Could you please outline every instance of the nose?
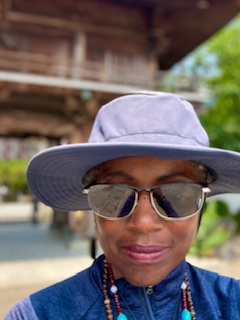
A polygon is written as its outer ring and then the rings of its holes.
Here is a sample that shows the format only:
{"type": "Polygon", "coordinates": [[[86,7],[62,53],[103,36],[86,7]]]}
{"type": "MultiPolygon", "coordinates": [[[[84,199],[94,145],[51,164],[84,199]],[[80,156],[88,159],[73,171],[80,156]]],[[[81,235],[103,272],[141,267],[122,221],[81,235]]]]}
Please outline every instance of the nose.
{"type": "Polygon", "coordinates": [[[163,222],[164,219],[159,216],[156,212],[151,203],[150,196],[149,192],[140,192],[138,195],[138,201],[136,206],[133,212],[129,218],[128,219],[128,225],[129,229],[136,231],[140,233],[147,233],[161,229],[163,225],[164,221],[163,222]]]}

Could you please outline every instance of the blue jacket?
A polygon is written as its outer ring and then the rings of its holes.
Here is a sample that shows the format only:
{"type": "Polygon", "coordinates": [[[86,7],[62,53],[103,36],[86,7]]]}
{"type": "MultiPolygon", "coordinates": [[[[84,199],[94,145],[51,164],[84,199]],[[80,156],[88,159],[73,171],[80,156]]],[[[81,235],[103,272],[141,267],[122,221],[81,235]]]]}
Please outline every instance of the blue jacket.
{"type": "MultiPolygon", "coordinates": [[[[122,308],[129,320],[150,320],[154,319],[165,320],[181,320],[181,309],[182,311],[180,288],[184,275],[185,271],[187,271],[191,289],[193,302],[198,320],[240,320],[240,281],[219,275],[190,265],[184,260],[177,268],[170,273],[166,279],[154,287],[151,293],[147,294],[147,288],[134,287],[123,279],[116,280],[119,291],[118,291],[122,308]]],[[[102,290],[103,256],[96,259],[91,267],[66,280],[42,290],[19,302],[6,316],[4,320],[74,320],[101,320],[106,319],[102,290]]],[[[112,300],[111,303],[115,315],[114,320],[117,316],[117,311],[115,307],[114,300],[112,300]]]]}

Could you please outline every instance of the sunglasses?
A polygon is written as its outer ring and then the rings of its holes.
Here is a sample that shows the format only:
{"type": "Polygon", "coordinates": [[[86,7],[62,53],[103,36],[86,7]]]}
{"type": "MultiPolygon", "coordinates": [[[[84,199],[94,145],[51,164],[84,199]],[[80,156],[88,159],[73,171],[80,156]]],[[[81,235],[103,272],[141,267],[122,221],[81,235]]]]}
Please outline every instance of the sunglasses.
{"type": "Polygon", "coordinates": [[[198,213],[202,208],[206,198],[206,194],[210,192],[210,189],[199,184],[191,183],[173,183],[151,187],[153,188],[142,189],[130,186],[118,184],[99,184],[91,186],[87,189],[83,189],[83,194],[88,195],[88,200],[90,208],[98,215],[109,220],[119,220],[130,216],[138,204],[139,193],[144,192],[149,192],[151,204],[158,215],[167,220],[183,220],[191,217],[198,213]]]}

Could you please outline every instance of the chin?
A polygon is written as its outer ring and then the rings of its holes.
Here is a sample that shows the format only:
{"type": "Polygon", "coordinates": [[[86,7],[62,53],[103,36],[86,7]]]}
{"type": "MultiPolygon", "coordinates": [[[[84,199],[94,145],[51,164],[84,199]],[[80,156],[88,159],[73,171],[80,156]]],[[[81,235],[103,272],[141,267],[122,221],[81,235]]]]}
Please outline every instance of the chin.
{"type": "Polygon", "coordinates": [[[149,277],[149,273],[147,272],[143,274],[144,273],[142,273],[138,275],[134,272],[135,274],[134,278],[132,275],[125,277],[125,278],[131,285],[139,287],[145,287],[154,286],[158,284],[163,280],[166,278],[167,274],[164,274],[158,275],[154,277],[149,277]]]}

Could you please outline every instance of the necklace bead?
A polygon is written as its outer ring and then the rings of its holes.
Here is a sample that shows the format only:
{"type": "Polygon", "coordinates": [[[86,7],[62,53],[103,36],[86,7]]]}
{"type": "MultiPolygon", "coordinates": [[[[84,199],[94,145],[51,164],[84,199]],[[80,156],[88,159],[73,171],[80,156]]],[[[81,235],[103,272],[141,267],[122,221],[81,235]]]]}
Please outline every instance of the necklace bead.
{"type": "Polygon", "coordinates": [[[181,320],[191,320],[192,318],[191,314],[189,310],[186,309],[182,311],[181,316],[181,320]]]}
{"type": "Polygon", "coordinates": [[[118,290],[118,288],[114,285],[112,285],[110,289],[110,290],[112,293],[116,293],[118,290]]]}
{"type": "Polygon", "coordinates": [[[126,316],[122,313],[123,314],[119,314],[117,318],[117,320],[128,320],[126,316]]]}

